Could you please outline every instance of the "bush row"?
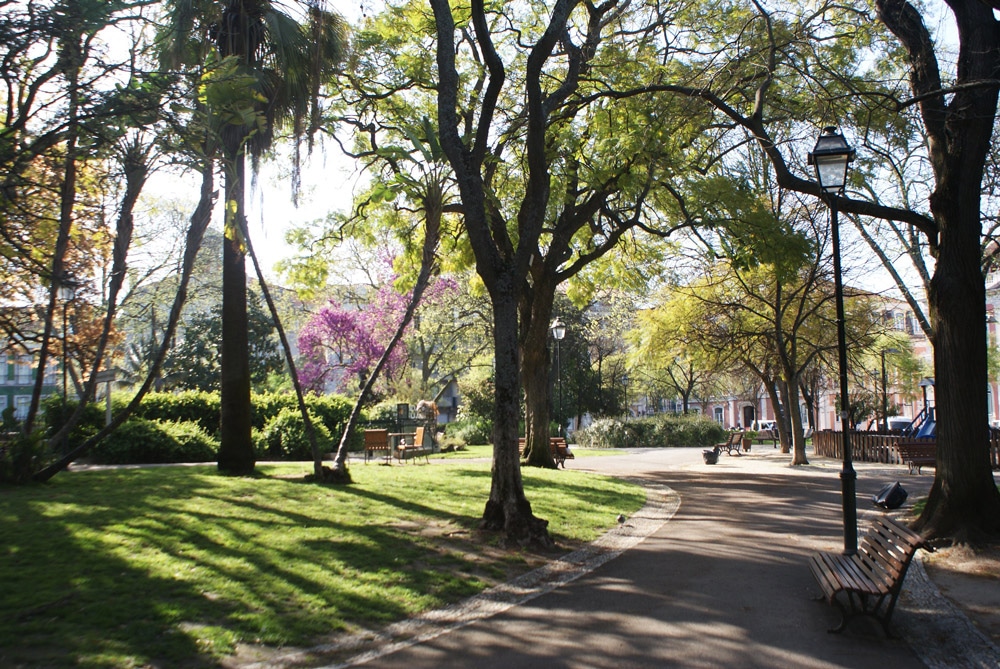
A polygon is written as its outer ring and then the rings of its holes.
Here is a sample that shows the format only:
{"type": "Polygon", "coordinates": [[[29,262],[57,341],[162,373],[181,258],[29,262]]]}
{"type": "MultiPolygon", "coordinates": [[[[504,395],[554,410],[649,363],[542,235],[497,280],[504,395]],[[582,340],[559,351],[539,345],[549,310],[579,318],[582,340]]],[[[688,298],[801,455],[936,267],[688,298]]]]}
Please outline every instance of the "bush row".
{"type": "MultiPolygon", "coordinates": [[[[213,393],[187,391],[179,393],[149,393],[127,422],[90,450],[89,459],[104,464],[134,464],[211,461],[216,458],[219,435],[219,396],[213,393]]],[[[252,398],[252,422],[254,446],[257,457],[264,459],[312,459],[312,453],[294,394],[256,394],[252,398]]],[[[321,454],[335,449],[332,435],[340,435],[353,407],[346,397],[333,395],[321,396],[309,395],[306,402],[317,436],[321,454]]],[[[69,446],[77,444],[97,433],[105,423],[105,407],[102,403],[87,405],[82,419],[69,437],[69,446]]],[[[60,398],[47,399],[45,416],[50,433],[59,427],[76,407],[72,402],[64,406],[60,398]]],[[[112,411],[122,411],[132,396],[113,394],[112,411]]],[[[350,441],[350,448],[360,448],[360,434],[354,434],[350,441]]]]}
{"type": "Polygon", "coordinates": [[[599,448],[708,446],[723,441],[726,436],[726,432],[721,425],[710,419],[697,414],[679,415],[665,414],[647,418],[631,419],[626,422],[618,418],[602,418],[597,420],[589,427],[574,433],[575,442],[583,448],[599,448]]]}

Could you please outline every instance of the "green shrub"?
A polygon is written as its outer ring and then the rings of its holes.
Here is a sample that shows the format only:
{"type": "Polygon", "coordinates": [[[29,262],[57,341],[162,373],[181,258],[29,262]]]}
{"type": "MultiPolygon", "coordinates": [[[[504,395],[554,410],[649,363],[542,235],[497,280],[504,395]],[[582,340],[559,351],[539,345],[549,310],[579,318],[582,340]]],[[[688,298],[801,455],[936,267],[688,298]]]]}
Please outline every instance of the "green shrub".
{"type": "MultiPolygon", "coordinates": [[[[84,408],[83,415],[71,431],[67,440],[69,447],[77,445],[96,434],[105,424],[105,407],[103,403],[88,403],[84,408]]],[[[43,418],[47,437],[52,435],[61,428],[77,408],[77,401],[71,399],[64,404],[61,395],[51,395],[42,399],[43,418]]]]}
{"type": "Polygon", "coordinates": [[[89,454],[92,461],[102,464],[140,464],[214,461],[217,457],[218,443],[195,422],[171,422],[135,418],[127,421],[92,448],[89,454]]]}
{"type": "Polygon", "coordinates": [[[8,435],[0,445],[0,483],[8,483],[21,484],[30,482],[33,474],[40,470],[48,460],[48,451],[44,435],[37,431],[28,435],[18,432],[8,435]]]}
{"type": "MultiPolygon", "coordinates": [[[[304,423],[298,410],[284,409],[262,429],[256,433],[255,446],[258,457],[275,460],[312,460],[313,456],[311,446],[306,434],[304,423]]],[[[311,415],[310,418],[316,432],[317,443],[321,455],[331,451],[332,443],[330,432],[319,418],[311,415]]]]}
{"type": "Polygon", "coordinates": [[[490,421],[476,416],[471,416],[459,420],[450,424],[447,429],[447,433],[451,437],[459,439],[466,444],[487,444],[492,443],[492,425],[490,421]]]}
{"type": "Polygon", "coordinates": [[[436,439],[440,452],[451,452],[460,450],[464,450],[467,445],[464,439],[452,433],[450,426],[447,431],[437,435],[436,439]]]}
{"type": "Polygon", "coordinates": [[[353,408],[353,402],[346,397],[339,395],[306,395],[306,403],[309,411],[319,419],[331,435],[335,435],[338,440],[353,408]]]}
{"type": "Polygon", "coordinates": [[[254,393],[251,398],[252,407],[251,422],[253,428],[262,429],[279,414],[286,409],[295,409],[297,405],[297,399],[294,393],[254,393]]]}
{"type": "Polygon", "coordinates": [[[220,394],[200,391],[184,391],[179,393],[157,392],[146,394],[133,416],[150,420],[166,422],[192,422],[197,424],[209,435],[218,436],[220,416],[220,394]]]}
{"type": "Polygon", "coordinates": [[[602,418],[597,420],[588,428],[576,432],[574,436],[577,444],[586,448],[604,448],[690,446],[707,446],[725,440],[726,431],[716,422],[697,414],[681,415],[666,414],[648,418],[632,419],[626,423],[616,418],[602,418]]]}

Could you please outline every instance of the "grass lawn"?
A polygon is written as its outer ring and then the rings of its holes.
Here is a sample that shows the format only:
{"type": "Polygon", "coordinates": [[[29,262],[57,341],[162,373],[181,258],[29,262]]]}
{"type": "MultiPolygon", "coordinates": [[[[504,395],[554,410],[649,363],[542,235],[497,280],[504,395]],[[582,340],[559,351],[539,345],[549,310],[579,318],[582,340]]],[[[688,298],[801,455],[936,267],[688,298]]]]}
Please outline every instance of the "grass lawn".
{"type": "MultiPolygon", "coordinates": [[[[220,477],[213,466],[141,468],[62,473],[45,485],[0,489],[0,665],[60,667],[215,666],[241,642],[272,646],[307,645],[328,633],[382,625],[472,595],[552,557],[495,548],[496,537],[475,530],[490,487],[489,463],[455,461],[426,466],[352,465],[355,485],[336,487],[302,483],[312,464],[263,465],[255,478],[220,477]]],[[[521,473],[535,514],[549,520],[552,535],[567,551],[613,527],[617,513],[631,514],[644,503],[644,491],[627,483],[580,472],[526,469],[521,473]]]]}

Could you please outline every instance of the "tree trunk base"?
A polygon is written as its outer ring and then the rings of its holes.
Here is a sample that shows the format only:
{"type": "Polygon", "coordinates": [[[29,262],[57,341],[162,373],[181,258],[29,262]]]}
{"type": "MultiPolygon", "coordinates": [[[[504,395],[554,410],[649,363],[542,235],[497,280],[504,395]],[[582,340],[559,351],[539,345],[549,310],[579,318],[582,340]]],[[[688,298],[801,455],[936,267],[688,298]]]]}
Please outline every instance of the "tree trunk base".
{"type": "Polygon", "coordinates": [[[322,466],[320,475],[310,474],[305,477],[306,482],[327,483],[332,484],[345,485],[353,483],[349,470],[345,467],[332,467],[322,466]]]}
{"type": "Polygon", "coordinates": [[[945,499],[938,489],[939,485],[936,481],[929,496],[927,504],[921,516],[911,525],[913,529],[929,540],[934,540],[954,544],[965,544],[975,546],[996,544],[1000,539],[1000,513],[998,513],[998,496],[988,494],[991,504],[979,504],[974,502],[964,506],[945,499]]]}
{"type": "Polygon", "coordinates": [[[557,469],[557,466],[551,454],[550,450],[546,448],[545,452],[541,454],[536,454],[535,450],[530,450],[526,455],[526,459],[523,461],[522,466],[527,466],[552,469],[557,469]]]}
{"type": "Polygon", "coordinates": [[[482,530],[504,532],[503,546],[508,547],[513,546],[551,551],[556,549],[556,545],[547,530],[548,521],[534,516],[526,499],[502,505],[492,500],[488,501],[480,526],[482,530]]]}

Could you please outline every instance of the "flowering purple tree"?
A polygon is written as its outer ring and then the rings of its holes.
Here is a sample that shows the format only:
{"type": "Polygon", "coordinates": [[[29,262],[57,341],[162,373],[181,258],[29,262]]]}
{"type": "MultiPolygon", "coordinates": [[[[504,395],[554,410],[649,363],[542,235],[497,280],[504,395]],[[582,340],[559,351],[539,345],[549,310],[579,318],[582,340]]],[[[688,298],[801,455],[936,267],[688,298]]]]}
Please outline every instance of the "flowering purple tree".
{"type": "MultiPolygon", "coordinates": [[[[338,389],[346,390],[354,378],[362,385],[384,352],[404,314],[412,295],[397,293],[389,282],[379,290],[365,310],[351,310],[332,300],[312,317],[300,332],[298,343],[303,362],[299,373],[304,388],[319,392],[331,381],[335,381],[338,389]]],[[[406,347],[393,347],[382,373],[389,380],[396,378],[407,366],[406,347]]]]}

